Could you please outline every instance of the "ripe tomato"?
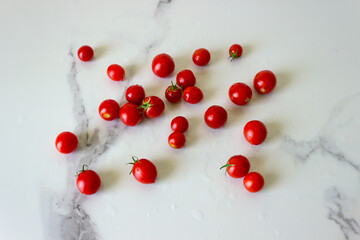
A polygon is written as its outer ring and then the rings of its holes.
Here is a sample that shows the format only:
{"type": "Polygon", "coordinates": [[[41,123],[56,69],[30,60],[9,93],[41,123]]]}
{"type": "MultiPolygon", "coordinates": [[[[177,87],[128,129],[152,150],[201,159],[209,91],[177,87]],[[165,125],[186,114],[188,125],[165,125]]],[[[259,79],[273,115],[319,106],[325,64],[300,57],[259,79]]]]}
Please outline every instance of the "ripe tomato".
{"type": "Polygon", "coordinates": [[[89,61],[93,58],[94,52],[92,48],[89,46],[85,45],[81,47],[80,47],[77,54],[78,54],[78,56],[80,60],[85,62],[89,61]]]}
{"type": "Polygon", "coordinates": [[[174,132],[178,132],[183,133],[188,129],[189,124],[186,118],[181,116],[176,116],[171,122],[171,128],[174,132]]]}
{"type": "Polygon", "coordinates": [[[235,104],[238,105],[245,105],[251,100],[252,96],[252,92],[251,88],[247,85],[243,83],[235,83],[229,88],[229,92],[228,92],[230,100],[235,104]]]}
{"type": "Polygon", "coordinates": [[[175,68],[175,65],[173,60],[172,57],[167,54],[163,53],[154,57],[153,61],[152,62],[152,70],[155,75],[162,78],[168,77],[171,73],[172,74],[175,68]]]}
{"type": "Polygon", "coordinates": [[[84,169],[88,166],[84,165],[83,165],[82,169],[78,175],[77,177],[76,184],[79,190],[82,194],[90,195],[96,193],[100,187],[101,183],[101,180],[98,174],[95,172],[96,171],[84,169]]]}
{"type": "Polygon", "coordinates": [[[229,49],[229,54],[232,62],[235,59],[239,58],[242,55],[243,51],[242,47],[238,44],[233,44],[229,49]]]}
{"type": "Polygon", "coordinates": [[[57,149],[60,153],[67,154],[73,152],[76,148],[78,144],[78,140],[75,134],[74,134],[70,132],[61,132],[57,137],[55,143],[55,145],[57,149]]]}
{"type": "Polygon", "coordinates": [[[183,95],[183,99],[187,102],[193,104],[195,104],[199,102],[203,99],[203,94],[201,90],[198,87],[194,86],[190,86],[185,89],[183,95]]]}
{"type": "Polygon", "coordinates": [[[172,103],[176,103],[180,101],[182,96],[182,93],[181,88],[179,88],[176,84],[170,83],[173,85],[171,85],[166,89],[165,93],[165,97],[168,101],[172,103]]]}
{"type": "Polygon", "coordinates": [[[262,94],[266,94],[271,92],[275,87],[277,82],[274,73],[268,70],[264,70],[259,72],[258,72],[255,77],[253,82],[255,90],[259,93],[262,94]]]}
{"type": "Polygon", "coordinates": [[[199,66],[204,66],[208,64],[210,60],[211,56],[209,51],[208,50],[204,48],[202,48],[195,50],[195,52],[193,54],[192,59],[195,64],[199,66]]]}
{"type": "Polygon", "coordinates": [[[146,159],[140,159],[140,160],[136,157],[132,157],[133,161],[132,163],[127,163],[133,165],[131,172],[135,178],[135,179],[144,184],[147,184],[154,183],[157,176],[157,170],[154,164],[150,161],[146,159]]]}
{"type": "Polygon", "coordinates": [[[137,105],[133,103],[126,103],[120,108],[119,115],[120,118],[123,123],[128,126],[134,126],[141,122],[143,118],[142,110],[140,109],[139,109],[138,105],[137,105]]]}
{"type": "Polygon", "coordinates": [[[205,113],[204,116],[205,123],[210,127],[216,129],[221,127],[224,126],[227,121],[227,114],[226,110],[222,107],[217,105],[212,105],[214,106],[209,107],[205,113]]]}
{"type": "Polygon", "coordinates": [[[125,73],[124,69],[120,65],[116,64],[111,64],[107,69],[107,74],[111,80],[118,81],[122,81],[124,79],[125,73]]]}
{"type": "Polygon", "coordinates": [[[236,156],[232,156],[228,161],[227,164],[221,167],[220,169],[226,167],[226,169],[229,175],[234,178],[241,178],[245,176],[249,171],[250,167],[250,164],[247,158],[241,155],[234,155],[236,156]]]}
{"type": "Polygon", "coordinates": [[[243,133],[247,141],[253,145],[258,145],[262,143],[265,139],[267,135],[267,131],[266,127],[262,122],[257,120],[252,120],[254,121],[249,121],[245,126],[243,130],[243,133]]]}
{"type": "Polygon", "coordinates": [[[102,102],[99,107],[99,113],[101,117],[105,120],[110,121],[115,119],[119,116],[119,112],[120,108],[118,103],[115,100],[109,99],[102,102]]]}
{"type": "Polygon", "coordinates": [[[177,85],[183,89],[185,89],[190,86],[194,86],[196,82],[196,78],[192,71],[187,69],[181,71],[177,74],[176,79],[177,85]]]}
{"type": "Polygon", "coordinates": [[[145,115],[146,116],[150,118],[155,118],[161,115],[163,112],[165,108],[165,104],[164,103],[159,97],[153,96],[149,96],[151,97],[146,97],[143,101],[142,105],[139,107],[144,110],[143,111],[145,115]]]}
{"type": "Polygon", "coordinates": [[[140,105],[145,97],[145,93],[144,88],[140,85],[133,85],[129,87],[128,87],[125,94],[125,97],[128,102],[133,103],[139,105],[140,105]]]}
{"type": "Polygon", "coordinates": [[[170,134],[168,138],[168,142],[171,147],[177,149],[181,148],[185,145],[186,139],[183,133],[179,132],[174,132],[170,134]]]}
{"type": "Polygon", "coordinates": [[[252,193],[260,191],[263,188],[264,184],[264,179],[262,175],[256,172],[250,172],[244,177],[243,182],[244,185],[247,190],[252,193]]]}

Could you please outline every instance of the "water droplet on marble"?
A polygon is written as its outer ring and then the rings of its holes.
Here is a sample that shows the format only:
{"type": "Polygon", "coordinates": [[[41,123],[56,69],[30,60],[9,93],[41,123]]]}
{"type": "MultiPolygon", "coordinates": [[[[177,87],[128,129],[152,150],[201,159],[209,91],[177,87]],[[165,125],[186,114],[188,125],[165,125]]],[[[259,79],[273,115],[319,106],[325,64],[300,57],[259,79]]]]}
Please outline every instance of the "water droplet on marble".
{"type": "Polygon", "coordinates": [[[277,229],[277,230],[274,231],[274,233],[276,236],[280,236],[281,235],[281,231],[277,229]]]}
{"type": "Polygon", "coordinates": [[[148,212],[147,215],[149,218],[151,216],[150,212],[148,212]]]}
{"type": "Polygon", "coordinates": [[[192,217],[199,221],[203,220],[204,216],[204,215],[203,211],[198,209],[195,209],[191,211],[191,213],[192,217]]]}
{"type": "Polygon", "coordinates": [[[227,207],[231,208],[232,206],[233,208],[233,204],[231,203],[227,203],[227,207]]]}
{"type": "Polygon", "coordinates": [[[20,118],[19,116],[17,120],[19,123],[24,121],[24,117],[23,116],[20,116],[20,118]]]}
{"type": "Polygon", "coordinates": [[[259,212],[257,216],[259,221],[263,221],[264,219],[264,213],[263,212],[259,212]]]}
{"type": "Polygon", "coordinates": [[[171,207],[172,210],[174,210],[178,207],[177,206],[176,204],[172,204],[171,207]]]}

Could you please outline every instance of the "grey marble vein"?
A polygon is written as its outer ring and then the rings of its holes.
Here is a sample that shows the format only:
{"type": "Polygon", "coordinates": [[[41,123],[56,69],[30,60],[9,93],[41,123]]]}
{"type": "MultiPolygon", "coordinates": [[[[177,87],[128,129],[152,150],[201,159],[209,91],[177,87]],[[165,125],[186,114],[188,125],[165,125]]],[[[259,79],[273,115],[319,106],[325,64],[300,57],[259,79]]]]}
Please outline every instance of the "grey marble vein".
{"type": "Polygon", "coordinates": [[[345,197],[341,194],[337,188],[334,187],[327,190],[325,194],[326,198],[329,203],[328,210],[329,210],[327,218],[335,223],[341,230],[346,240],[359,239],[360,237],[360,226],[356,219],[351,217],[346,214],[345,209],[347,206],[345,202],[345,197]]]}
{"type": "Polygon", "coordinates": [[[159,1],[156,8],[155,15],[155,16],[159,14],[160,12],[164,11],[164,9],[170,5],[172,1],[173,0],[159,0],[159,1]]]}

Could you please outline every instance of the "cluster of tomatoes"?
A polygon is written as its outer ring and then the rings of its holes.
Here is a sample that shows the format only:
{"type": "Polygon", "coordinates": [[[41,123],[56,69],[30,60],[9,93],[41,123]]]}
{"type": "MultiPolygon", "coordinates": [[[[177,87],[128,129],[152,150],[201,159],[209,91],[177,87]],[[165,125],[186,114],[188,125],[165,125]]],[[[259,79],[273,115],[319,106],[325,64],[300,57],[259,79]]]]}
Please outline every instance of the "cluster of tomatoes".
{"type": "MultiPolygon", "coordinates": [[[[154,96],[146,96],[144,88],[140,85],[132,85],[126,89],[125,96],[127,102],[121,106],[113,99],[108,99],[102,102],[99,107],[99,114],[105,121],[111,121],[119,117],[122,122],[128,126],[135,126],[143,120],[143,117],[155,118],[161,115],[164,111],[165,105],[161,98],[154,96]]],[[[191,70],[186,69],[179,72],[176,77],[176,82],[167,87],[165,91],[165,98],[171,103],[178,103],[182,98],[187,102],[191,104],[199,103],[203,98],[203,93],[196,85],[196,78],[194,74],[191,70]]],[[[246,189],[251,192],[256,192],[262,189],[264,183],[264,179],[261,174],[254,172],[249,173],[250,163],[247,158],[241,155],[237,155],[230,158],[226,164],[219,169],[225,168],[230,176],[236,178],[244,178],[243,182],[246,189]]],[[[132,157],[133,162],[129,163],[133,165],[131,172],[138,181],[145,184],[154,183],[157,176],[157,171],[155,165],[147,159],[139,159],[136,157],[132,157]]],[[[85,164],[78,174],[76,183],[80,192],[84,194],[93,194],[97,192],[101,184],[101,180],[97,173],[88,169],[85,164]]],[[[169,145],[174,148],[180,148],[184,146],[186,141],[184,133],[189,128],[189,123],[185,117],[177,116],[171,122],[171,128],[174,132],[169,135],[168,141],[169,145]]],[[[243,133],[245,138],[250,144],[257,145],[261,144],[266,138],[267,132],[266,126],[260,121],[254,120],[247,123],[244,128],[243,133]]],[[[171,75],[175,68],[175,63],[170,55],[163,53],[156,56],[152,62],[152,70],[155,75],[161,78],[165,78],[171,75]]],[[[228,116],[226,111],[222,106],[214,105],[207,109],[204,115],[204,122],[211,128],[216,129],[222,127],[226,124],[228,116]]],[[[265,70],[256,74],[253,82],[255,90],[261,94],[266,94],[272,91],[276,85],[276,77],[270,70],[265,70]]],[[[230,88],[228,93],[230,99],[234,104],[242,106],[248,104],[252,97],[252,91],[250,87],[243,83],[235,83],[230,88]]],[[[67,154],[72,152],[76,149],[78,142],[76,135],[70,132],[62,132],[57,137],[55,143],[57,150],[62,153],[67,154]]],[[[196,50],[193,54],[192,59],[195,64],[199,66],[206,66],[209,62],[212,54],[206,49],[202,48],[196,50]]],[[[116,81],[120,81],[124,80],[125,74],[124,68],[117,64],[113,64],[108,67],[107,72],[110,79],[116,81]]],[[[93,48],[87,46],[82,46],[78,51],[78,55],[79,59],[86,62],[91,60],[94,54],[93,48]]],[[[242,47],[238,43],[230,46],[229,53],[231,61],[240,57],[243,51],[242,47]]]]}

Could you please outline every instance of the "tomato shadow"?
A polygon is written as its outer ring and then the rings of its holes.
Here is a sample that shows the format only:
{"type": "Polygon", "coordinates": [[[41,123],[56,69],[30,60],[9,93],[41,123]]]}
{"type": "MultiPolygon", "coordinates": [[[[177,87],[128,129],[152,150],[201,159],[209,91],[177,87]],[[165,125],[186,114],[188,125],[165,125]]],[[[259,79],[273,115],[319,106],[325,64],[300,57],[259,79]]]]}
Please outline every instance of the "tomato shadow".
{"type": "Polygon", "coordinates": [[[276,86],[273,91],[272,93],[275,93],[276,91],[280,91],[287,87],[290,83],[292,74],[289,72],[283,71],[285,72],[280,71],[278,72],[274,72],[277,81],[276,86]]]}
{"type": "Polygon", "coordinates": [[[161,181],[165,179],[167,179],[172,175],[176,168],[176,159],[172,158],[168,158],[166,159],[157,159],[154,163],[156,166],[158,174],[158,179],[161,181]]]}
{"type": "Polygon", "coordinates": [[[108,169],[106,170],[102,170],[98,172],[99,175],[101,179],[101,189],[106,190],[110,189],[117,185],[117,184],[119,181],[120,177],[120,173],[118,170],[114,169],[108,169]]]}
{"type": "Polygon", "coordinates": [[[261,173],[264,179],[264,185],[263,189],[268,189],[274,187],[278,181],[278,175],[277,175],[273,173],[265,173],[263,174],[261,173]]]}
{"type": "Polygon", "coordinates": [[[264,185],[264,189],[270,188],[274,186],[278,181],[278,177],[279,175],[274,172],[269,170],[269,163],[265,163],[267,162],[267,158],[261,155],[256,155],[254,156],[248,157],[249,162],[251,167],[249,172],[257,172],[261,174],[264,178],[265,183],[264,185]]]}
{"type": "Polygon", "coordinates": [[[267,136],[265,140],[265,142],[271,142],[275,140],[281,136],[282,132],[282,124],[281,124],[278,122],[264,122],[265,126],[266,124],[267,132],[268,132],[267,136]]]}
{"type": "Polygon", "coordinates": [[[95,128],[92,132],[88,131],[80,133],[77,134],[79,144],[78,145],[76,150],[78,151],[83,150],[90,147],[95,144],[99,143],[99,129],[97,128],[95,128]]]}
{"type": "Polygon", "coordinates": [[[184,133],[186,138],[186,142],[185,149],[187,144],[193,146],[195,145],[197,141],[199,136],[197,130],[197,129],[201,129],[202,119],[202,117],[188,117],[187,119],[189,123],[189,129],[184,133]]]}
{"type": "Polygon", "coordinates": [[[242,121],[243,121],[242,117],[244,113],[248,107],[247,105],[243,106],[238,106],[230,102],[226,104],[225,108],[228,114],[228,120],[226,124],[228,126],[238,126],[238,124],[242,121]]]}
{"type": "Polygon", "coordinates": [[[218,49],[220,48],[213,50],[210,51],[209,49],[211,55],[211,59],[210,60],[209,65],[217,63],[220,61],[225,59],[228,58],[227,50],[225,48],[223,49],[218,49]]]}
{"type": "Polygon", "coordinates": [[[238,61],[242,61],[240,60],[244,57],[246,57],[252,53],[254,49],[254,46],[250,44],[239,44],[241,45],[243,49],[243,53],[242,56],[241,56],[237,59],[234,60],[234,62],[238,61]]]}
{"type": "Polygon", "coordinates": [[[176,76],[178,73],[179,72],[186,69],[190,69],[191,71],[192,65],[192,52],[189,51],[189,54],[185,55],[182,55],[174,57],[175,67],[174,73],[172,75],[176,76]]]}
{"type": "Polygon", "coordinates": [[[134,64],[124,67],[125,73],[125,80],[131,80],[136,74],[139,71],[140,67],[141,66],[134,64]]]}
{"type": "Polygon", "coordinates": [[[110,49],[109,45],[98,45],[100,46],[96,46],[93,50],[94,50],[94,58],[92,59],[96,60],[99,59],[105,55],[110,49]]]}

